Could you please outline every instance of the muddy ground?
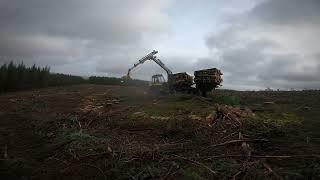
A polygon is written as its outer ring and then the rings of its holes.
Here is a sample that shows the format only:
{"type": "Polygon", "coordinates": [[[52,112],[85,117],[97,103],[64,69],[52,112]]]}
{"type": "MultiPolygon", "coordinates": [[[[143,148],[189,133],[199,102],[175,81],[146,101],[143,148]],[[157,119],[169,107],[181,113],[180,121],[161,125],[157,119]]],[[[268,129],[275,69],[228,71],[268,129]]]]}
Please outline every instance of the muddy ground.
{"type": "Polygon", "coordinates": [[[60,87],[5,94],[0,96],[0,179],[320,179],[320,91],[286,92],[243,92],[219,90],[207,98],[179,94],[160,97],[147,93],[143,88],[97,85],[79,85],[75,86],[60,87]],[[247,112],[247,116],[238,116],[234,118],[229,113],[219,114],[219,109],[225,105],[238,111],[247,112]]]}

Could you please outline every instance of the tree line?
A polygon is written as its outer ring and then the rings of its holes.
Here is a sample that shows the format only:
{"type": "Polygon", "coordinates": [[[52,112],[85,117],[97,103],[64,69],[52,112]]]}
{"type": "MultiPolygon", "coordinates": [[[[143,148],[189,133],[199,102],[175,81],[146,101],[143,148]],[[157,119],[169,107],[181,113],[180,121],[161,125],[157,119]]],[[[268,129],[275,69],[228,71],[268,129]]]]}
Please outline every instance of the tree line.
{"type": "Polygon", "coordinates": [[[51,73],[49,67],[42,67],[34,65],[29,67],[22,63],[18,64],[11,62],[8,64],[4,64],[0,66],[0,94],[3,93],[24,90],[42,88],[52,86],[58,86],[78,84],[88,83],[95,84],[113,85],[134,86],[144,86],[148,84],[148,82],[139,80],[135,80],[125,81],[125,83],[121,78],[104,77],[91,76],[87,80],[80,76],[68,75],[65,74],[51,73]]]}
{"type": "Polygon", "coordinates": [[[149,83],[147,81],[139,80],[131,79],[133,80],[124,80],[120,78],[110,77],[106,77],[92,76],[88,78],[89,83],[93,84],[110,85],[130,86],[147,86],[149,83]]]}

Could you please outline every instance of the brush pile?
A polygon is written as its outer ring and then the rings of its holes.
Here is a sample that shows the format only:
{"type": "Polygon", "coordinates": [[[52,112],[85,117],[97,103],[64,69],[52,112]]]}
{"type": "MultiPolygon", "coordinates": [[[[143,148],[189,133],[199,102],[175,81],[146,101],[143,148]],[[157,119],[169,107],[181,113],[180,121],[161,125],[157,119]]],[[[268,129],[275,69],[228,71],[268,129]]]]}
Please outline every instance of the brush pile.
{"type": "Polygon", "coordinates": [[[238,128],[242,126],[242,122],[245,118],[249,118],[254,116],[254,114],[250,109],[246,108],[242,108],[225,105],[224,106],[220,105],[218,105],[214,111],[207,117],[207,121],[208,125],[212,127],[215,126],[222,126],[224,129],[229,128],[238,128]]]}

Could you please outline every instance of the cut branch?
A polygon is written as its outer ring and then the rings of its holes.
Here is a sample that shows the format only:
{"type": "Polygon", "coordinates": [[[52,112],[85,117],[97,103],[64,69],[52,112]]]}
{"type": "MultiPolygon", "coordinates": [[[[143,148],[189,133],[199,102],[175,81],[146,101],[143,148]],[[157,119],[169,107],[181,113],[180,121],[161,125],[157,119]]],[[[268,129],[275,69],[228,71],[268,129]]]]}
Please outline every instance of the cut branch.
{"type": "Polygon", "coordinates": [[[269,140],[263,139],[246,139],[248,140],[242,139],[238,139],[240,140],[233,140],[222,143],[209,146],[209,148],[215,147],[228,145],[230,144],[234,144],[246,142],[269,142],[269,140]]]}
{"type": "Polygon", "coordinates": [[[180,155],[174,155],[173,153],[173,157],[174,156],[181,159],[188,161],[196,165],[201,166],[208,170],[209,171],[214,174],[218,173],[207,166],[201,163],[187,158],[179,156],[180,155]]]}

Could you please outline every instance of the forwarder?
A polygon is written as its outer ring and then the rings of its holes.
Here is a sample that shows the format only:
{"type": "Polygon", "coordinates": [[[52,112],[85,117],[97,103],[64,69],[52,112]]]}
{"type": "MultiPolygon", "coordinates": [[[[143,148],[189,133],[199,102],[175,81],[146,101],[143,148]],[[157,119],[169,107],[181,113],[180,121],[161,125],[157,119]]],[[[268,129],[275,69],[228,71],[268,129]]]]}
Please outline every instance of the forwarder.
{"type": "Polygon", "coordinates": [[[196,93],[201,92],[203,96],[206,96],[206,93],[216,88],[221,85],[222,81],[221,75],[222,75],[221,71],[215,68],[197,71],[195,73],[195,82],[191,76],[185,72],[173,74],[171,70],[167,67],[165,65],[162,61],[155,56],[159,52],[154,50],[142,58],[138,62],[134,64],[134,66],[128,69],[127,75],[122,78],[129,80],[131,79],[130,75],[131,71],[139,65],[149,60],[153,61],[166,71],[167,75],[167,81],[166,83],[162,74],[157,74],[152,77],[150,88],[152,91],[165,93],[166,92],[173,93],[177,92],[196,93]],[[196,87],[192,86],[196,83],[196,87]]]}

